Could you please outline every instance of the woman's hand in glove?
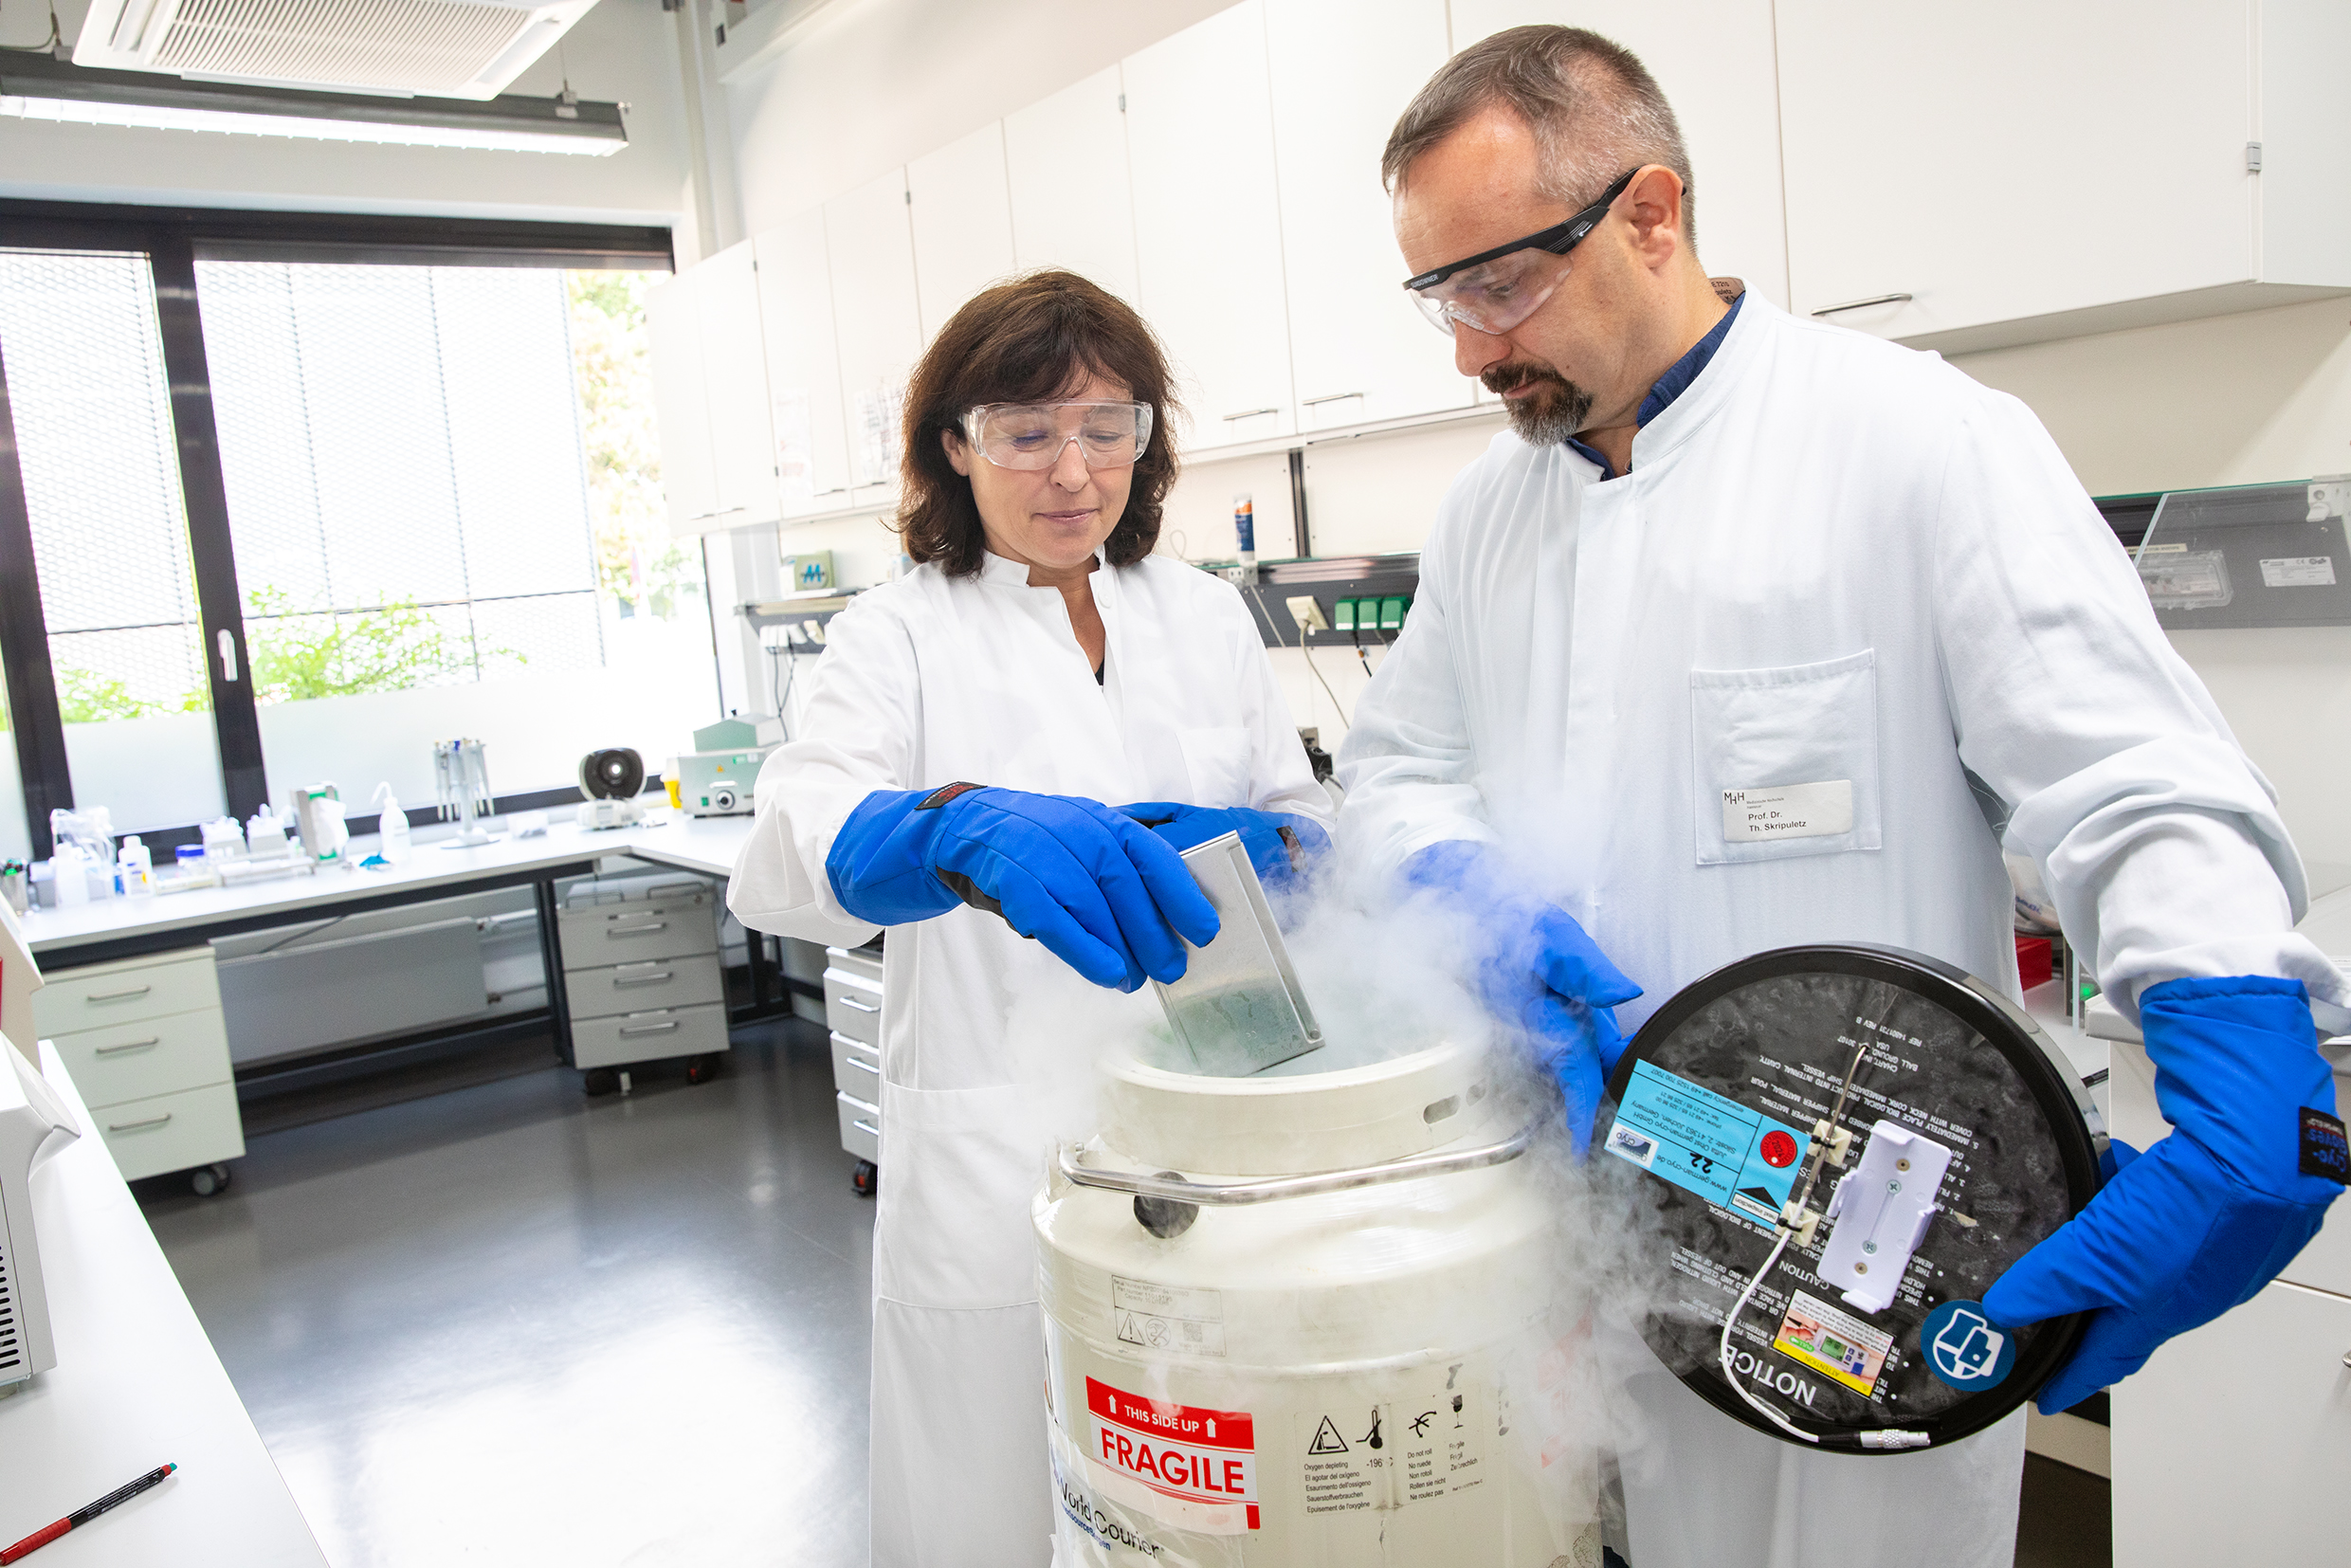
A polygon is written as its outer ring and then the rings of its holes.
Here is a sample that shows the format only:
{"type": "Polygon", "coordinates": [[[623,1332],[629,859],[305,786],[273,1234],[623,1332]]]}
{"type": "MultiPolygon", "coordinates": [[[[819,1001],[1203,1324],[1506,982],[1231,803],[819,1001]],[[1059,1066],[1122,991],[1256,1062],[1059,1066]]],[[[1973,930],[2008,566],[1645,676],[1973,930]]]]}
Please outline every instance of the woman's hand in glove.
{"type": "Polygon", "coordinates": [[[957,783],[930,792],[874,792],[858,805],[837,835],[826,861],[829,877],[841,906],[857,919],[886,926],[932,918],[963,903],[1001,916],[1015,932],[1039,941],[1094,983],[1132,993],[1148,978],[1173,982],[1188,965],[1183,941],[1205,946],[1217,934],[1218,917],[1176,850],[1131,819],[1095,801],[957,783]]]}

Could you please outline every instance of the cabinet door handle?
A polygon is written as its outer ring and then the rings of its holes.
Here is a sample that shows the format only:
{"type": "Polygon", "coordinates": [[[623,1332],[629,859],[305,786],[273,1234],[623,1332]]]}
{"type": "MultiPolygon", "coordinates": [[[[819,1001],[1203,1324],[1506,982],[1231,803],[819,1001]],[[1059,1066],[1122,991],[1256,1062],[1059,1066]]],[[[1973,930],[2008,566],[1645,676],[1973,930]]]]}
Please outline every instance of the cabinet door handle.
{"type": "Polygon", "coordinates": [[[680,1020],[671,1019],[657,1023],[631,1027],[622,1027],[617,1030],[618,1036],[625,1037],[673,1031],[680,1028],[680,1020]]]}
{"type": "Polygon", "coordinates": [[[159,1036],[143,1040],[96,1048],[94,1053],[100,1057],[154,1048],[160,1044],[159,1036]]]}
{"type": "Polygon", "coordinates": [[[813,492],[817,498],[849,493],[850,486],[844,485],[832,487],[822,491],[813,492]]]}
{"type": "Polygon", "coordinates": [[[1886,304],[1912,301],[1914,295],[1904,292],[1895,292],[1834,304],[1813,310],[1811,315],[1815,318],[1825,317],[1847,311],[1886,304]]]}
{"type": "Polygon", "coordinates": [[[1278,407],[1267,407],[1238,411],[1222,416],[1223,422],[1231,422],[1260,416],[1277,414],[1280,410],[1278,407]]]}
{"type": "Polygon", "coordinates": [[[879,1010],[877,1006],[863,1003],[847,996],[837,996],[832,999],[847,1009],[868,1013],[878,1013],[879,1010]]]}
{"type": "Polygon", "coordinates": [[[142,984],[136,987],[115,992],[85,994],[85,1003],[98,1004],[133,998],[148,994],[152,990],[152,984],[142,984]]]}
{"type": "Polygon", "coordinates": [[[879,1135],[879,1128],[861,1119],[851,1121],[853,1127],[878,1139],[879,1135]]]}
{"type": "Polygon", "coordinates": [[[1346,392],[1321,395],[1302,400],[1302,407],[1316,407],[1322,404],[1366,396],[1362,392],[1346,392]]]}
{"type": "Polygon", "coordinates": [[[665,920],[633,926],[608,926],[605,934],[610,938],[618,939],[657,933],[667,928],[665,920]]]}
{"type": "Polygon", "coordinates": [[[668,983],[675,978],[675,971],[664,971],[653,975],[626,978],[616,976],[611,983],[614,989],[642,987],[668,983]]]}
{"type": "Polygon", "coordinates": [[[109,1123],[107,1130],[111,1134],[149,1129],[164,1125],[173,1120],[173,1113],[167,1112],[159,1116],[127,1123],[109,1123]]]}
{"type": "Polygon", "coordinates": [[[748,508],[742,504],[732,507],[696,515],[688,519],[689,522],[708,520],[744,511],[748,508]]]}
{"type": "Polygon", "coordinates": [[[869,1064],[860,1057],[852,1053],[845,1057],[846,1062],[851,1066],[879,1077],[880,1071],[878,1065],[869,1064]]]}

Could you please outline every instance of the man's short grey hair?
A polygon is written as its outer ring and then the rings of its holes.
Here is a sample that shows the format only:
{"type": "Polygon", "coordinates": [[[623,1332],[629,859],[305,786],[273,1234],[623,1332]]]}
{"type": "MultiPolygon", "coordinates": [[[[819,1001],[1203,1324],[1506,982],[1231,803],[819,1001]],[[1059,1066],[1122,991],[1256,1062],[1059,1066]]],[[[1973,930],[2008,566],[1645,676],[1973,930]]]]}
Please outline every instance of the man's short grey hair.
{"type": "Polygon", "coordinates": [[[1382,179],[1392,192],[1399,188],[1413,162],[1486,108],[1502,105],[1531,127],[1539,150],[1540,195],[1573,210],[1593,202],[1620,174],[1646,164],[1673,169],[1683,184],[1683,237],[1694,252],[1693,177],[1678,120],[1655,80],[1633,53],[1590,30],[1558,26],[1522,26],[1494,34],[1459,52],[1430,80],[1398,120],[1383,152],[1382,179]]]}

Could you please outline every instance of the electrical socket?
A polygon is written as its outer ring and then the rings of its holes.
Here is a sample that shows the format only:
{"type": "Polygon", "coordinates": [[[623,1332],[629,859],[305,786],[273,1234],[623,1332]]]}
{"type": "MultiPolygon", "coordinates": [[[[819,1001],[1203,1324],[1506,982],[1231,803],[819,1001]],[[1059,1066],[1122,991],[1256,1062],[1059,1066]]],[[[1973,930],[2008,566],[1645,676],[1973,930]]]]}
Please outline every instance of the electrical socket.
{"type": "Polygon", "coordinates": [[[1330,624],[1318,599],[1313,594],[1289,596],[1285,603],[1302,633],[1330,629],[1330,624]]]}

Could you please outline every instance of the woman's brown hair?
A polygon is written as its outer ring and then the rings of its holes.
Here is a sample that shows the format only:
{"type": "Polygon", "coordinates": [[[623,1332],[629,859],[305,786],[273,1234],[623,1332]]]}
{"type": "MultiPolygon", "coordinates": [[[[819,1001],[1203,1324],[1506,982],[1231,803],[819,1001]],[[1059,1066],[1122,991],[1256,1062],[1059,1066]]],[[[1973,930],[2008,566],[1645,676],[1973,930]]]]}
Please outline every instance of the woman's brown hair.
{"type": "Polygon", "coordinates": [[[1175,406],[1165,356],[1152,330],[1129,305],[1078,274],[1055,270],[1032,273],[991,287],[970,301],[940,329],[913,372],[905,400],[902,498],[896,526],[915,562],[935,562],[952,577],[975,574],[982,564],[986,538],[969,480],[954,470],[941,439],[943,432],[964,444],[963,416],[972,409],[989,404],[1047,402],[1066,396],[1091,374],[1126,387],[1130,398],[1152,409],[1152,429],[1147,448],[1136,464],[1125,510],[1105,541],[1104,556],[1113,567],[1132,565],[1153,552],[1159,532],[1163,501],[1176,475],[1177,462],[1169,429],[1175,406]]]}

